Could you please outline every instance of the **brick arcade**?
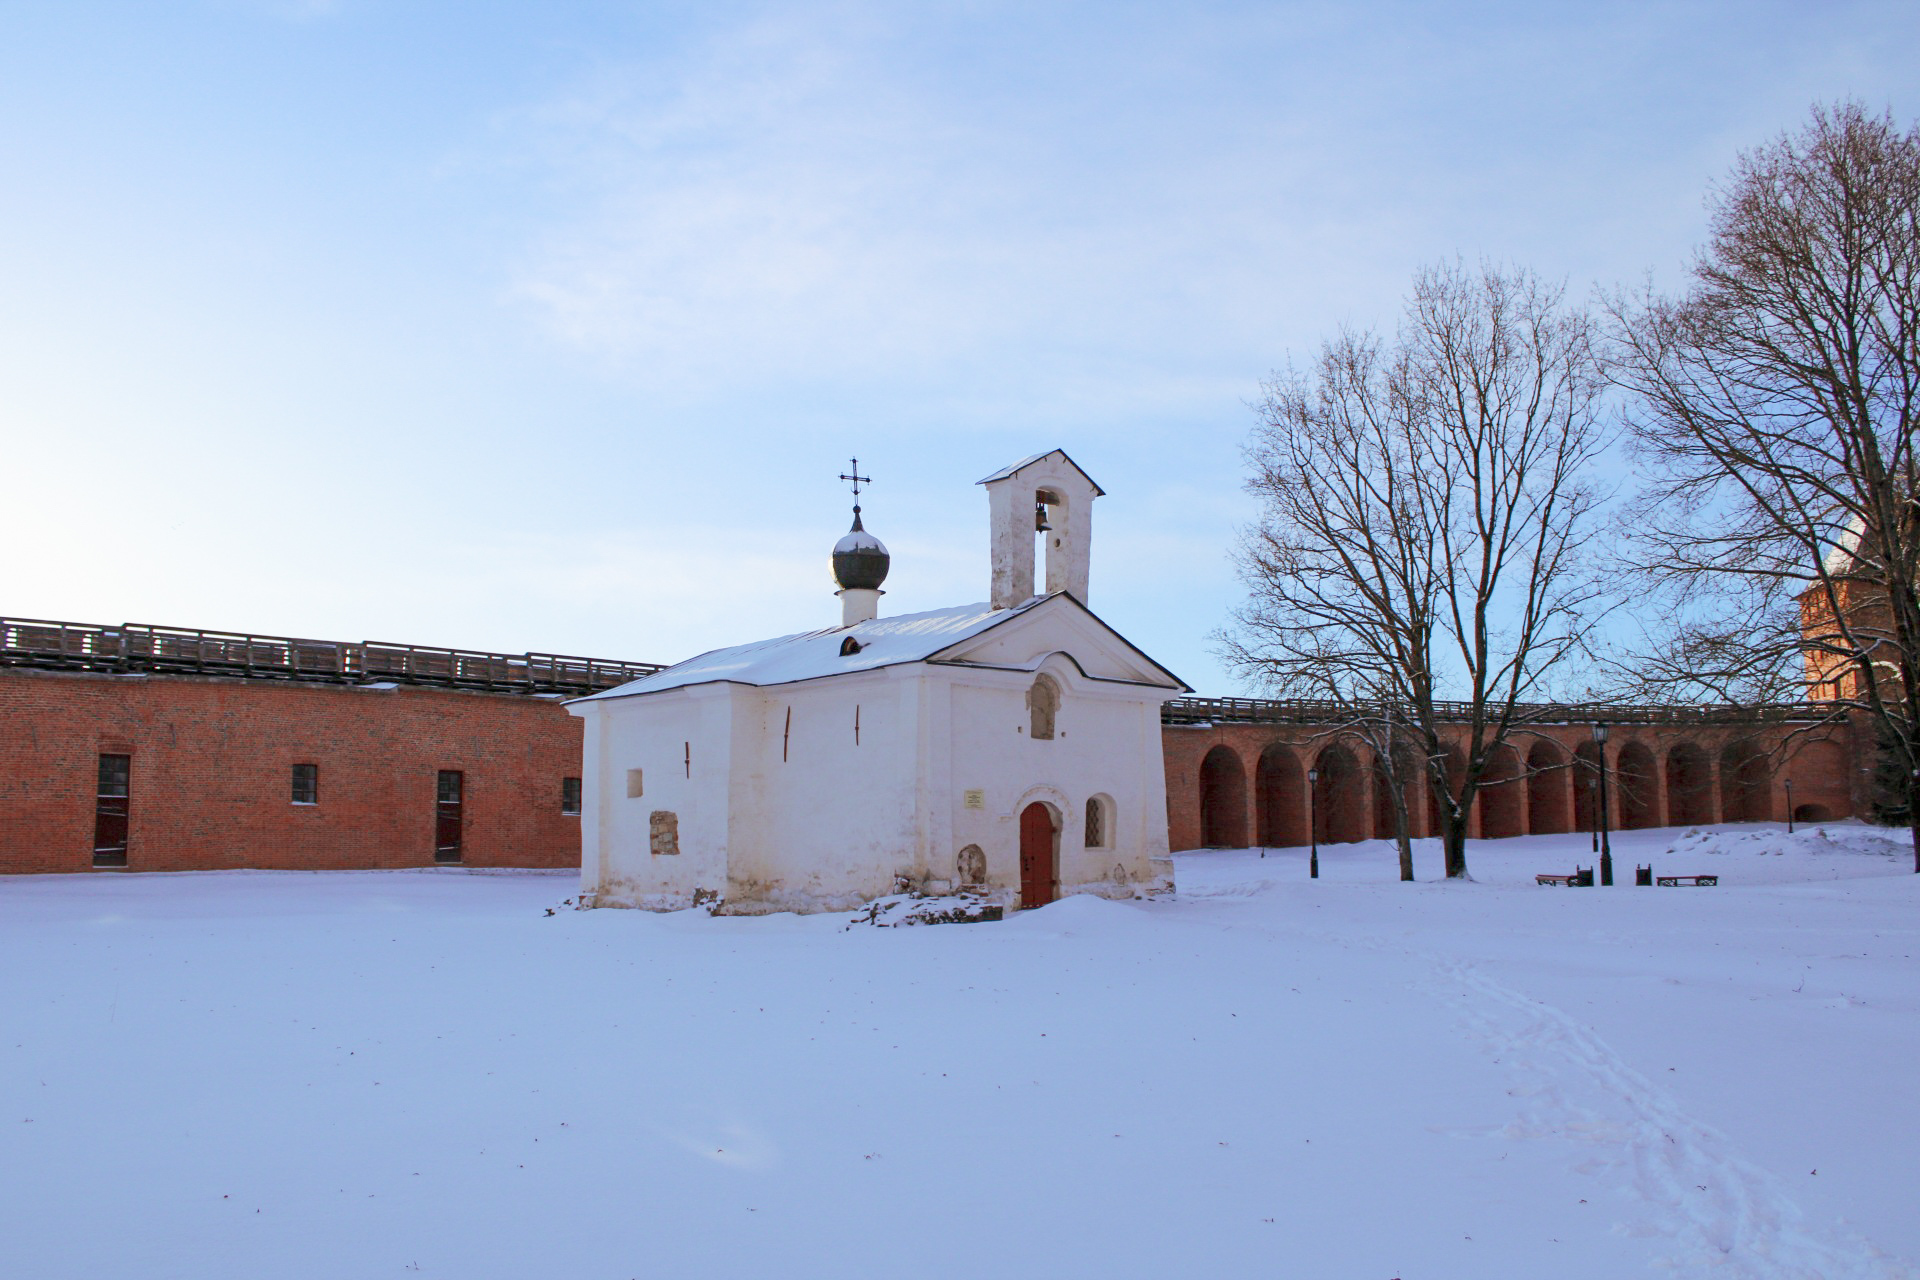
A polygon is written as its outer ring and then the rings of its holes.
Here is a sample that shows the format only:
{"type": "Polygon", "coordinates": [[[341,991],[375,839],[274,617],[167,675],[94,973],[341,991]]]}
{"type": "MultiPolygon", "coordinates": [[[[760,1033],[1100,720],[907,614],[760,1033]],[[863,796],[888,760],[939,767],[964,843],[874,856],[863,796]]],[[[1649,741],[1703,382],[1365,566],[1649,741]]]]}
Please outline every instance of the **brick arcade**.
{"type": "MultiPolygon", "coordinates": [[[[1596,722],[1609,725],[1607,823],[1615,829],[1786,819],[1820,822],[1864,811],[1871,778],[1851,725],[1827,723],[1818,710],[1596,706],[1528,708],[1532,722],[1499,752],[1469,816],[1469,836],[1491,838],[1596,830],[1602,748],[1592,734],[1596,722]]],[[[1324,844],[1392,837],[1393,819],[1388,783],[1366,750],[1308,704],[1242,699],[1188,699],[1168,706],[1163,728],[1171,848],[1307,845],[1311,832],[1324,844]],[[1317,772],[1309,804],[1307,772],[1317,772]]],[[[1437,835],[1439,806],[1424,783],[1415,783],[1406,797],[1412,836],[1437,835]]]]}

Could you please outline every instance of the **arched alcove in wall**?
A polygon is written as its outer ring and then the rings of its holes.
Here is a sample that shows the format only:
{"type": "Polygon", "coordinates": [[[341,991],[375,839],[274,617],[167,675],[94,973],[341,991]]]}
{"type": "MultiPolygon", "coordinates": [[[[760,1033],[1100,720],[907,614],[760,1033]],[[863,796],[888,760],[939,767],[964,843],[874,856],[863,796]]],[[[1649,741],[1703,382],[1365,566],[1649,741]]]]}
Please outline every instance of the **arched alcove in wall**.
{"type": "Polygon", "coordinates": [[[1355,842],[1368,838],[1364,780],[1353,751],[1342,745],[1334,745],[1323,749],[1315,761],[1318,777],[1314,784],[1314,813],[1321,843],[1355,842]]]}
{"type": "Polygon", "coordinates": [[[1526,829],[1529,834],[1545,834],[1564,833],[1570,829],[1570,772],[1567,755],[1555,744],[1543,739],[1534,742],[1527,752],[1527,806],[1526,829]]]}
{"type": "Polygon", "coordinates": [[[1485,779],[1476,797],[1480,808],[1482,838],[1505,838],[1524,834],[1526,793],[1524,774],[1519,755],[1510,745],[1502,744],[1491,753],[1485,779]]]}
{"type": "Polygon", "coordinates": [[[1765,753],[1751,740],[1735,740],[1722,747],[1719,762],[1722,820],[1732,822],[1749,822],[1764,821],[1771,818],[1771,770],[1765,753]]]}
{"type": "Polygon", "coordinates": [[[1666,765],[1669,825],[1692,825],[1710,821],[1712,803],[1710,765],[1705,751],[1691,741],[1681,741],[1668,750],[1666,765]]]}
{"type": "Polygon", "coordinates": [[[1247,848],[1245,777],[1244,767],[1237,753],[1223,743],[1212,748],[1202,760],[1199,777],[1201,828],[1201,844],[1206,847],[1247,848]]]}
{"type": "Polygon", "coordinates": [[[1296,752],[1289,746],[1277,743],[1266,746],[1259,759],[1256,771],[1257,836],[1260,844],[1269,847],[1290,847],[1308,843],[1306,824],[1304,772],[1296,752]]]}
{"type": "Polygon", "coordinates": [[[1620,827],[1624,830],[1658,826],[1656,784],[1656,763],[1653,753],[1645,744],[1636,741],[1623,744],[1616,757],[1613,781],[1618,791],[1616,807],[1620,827]]]}

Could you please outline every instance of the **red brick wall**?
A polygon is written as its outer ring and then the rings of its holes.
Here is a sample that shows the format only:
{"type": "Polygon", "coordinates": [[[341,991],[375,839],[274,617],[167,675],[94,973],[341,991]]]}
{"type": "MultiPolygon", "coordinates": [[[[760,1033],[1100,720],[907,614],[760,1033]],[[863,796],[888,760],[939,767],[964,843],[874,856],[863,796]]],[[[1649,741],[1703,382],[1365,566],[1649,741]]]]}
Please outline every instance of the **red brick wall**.
{"type": "Polygon", "coordinates": [[[131,755],[129,870],[386,868],[433,865],[437,772],[455,768],[465,773],[463,863],[477,866],[572,867],[579,865],[579,819],[561,814],[562,778],[581,775],[582,726],[554,700],[406,687],[381,689],[167,676],[94,675],[0,669],[0,872],[70,872],[92,868],[97,756],[106,751],[131,755]],[[319,765],[318,805],[291,804],[291,765],[319,765]]]}
{"type": "MultiPolygon", "coordinates": [[[[441,768],[465,773],[463,861],[466,865],[565,868],[579,865],[579,818],[560,814],[562,778],[581,775],[582,726],[554,700],[407,687],[378,689],[171,676],[75,674],[0,668],[0,872],[70,872],[92,868],[97,756],[120,751],[132,756],[129,870],[236,868],[339,869],[433,865],[435,782],[441,768]],[[292,805],[289,778],[295,762],[319,765],[319,804],[292,805]]],[[[1226,725],[1163,730],[1170,844],[1176,851],[1202,845],[1201,769],[1209,750],[1227,747],[1243,785],[1213,788],[1215,796],[1240,794],[1243,812],[1219,827],[1257,844],[1264,828],[1276,844],[1304,838],[1304,815],[1280,811],[1279,790],[1260,795],[1259,756],[1274,742],[1291,747],[1291,767],[1301,771],[1333,741],[1314,727],[1226,725]]],[[[1869,763],[1844,730],[1810,739],[1775,728],[1750,745],[1767,756],[1766,785],[1755,806],[1776,820],[1786,817],[1785,779],[1792,778],[1794,805],[1838,816],[1861,811],[1869,763]]],[[[1630,743],[1645,747],[1656,765],[1639,816],[1654,826],[1672,821],[1679,810],[1667,787],[1667,763],[1674,748],[1691,744],[1705,757],[1704,821],[1719,820],[1729,807],[1729,745],[1741,741],[1736,729],[1618,726],[1607,750],[1616,769],[1630,743]]],[[[1563,826],[1586,808],[1569,770],[1548,770],[1512,797],[1522,831],[1563,826]]],[[[1355,747],[1361,775],[1319,802],[1323,840],[1336,804],[1367,834],[1381,834],[1368,756],[1355,747]]],[[[1586,725],[1543,729],[1549,755],[1564,759],[1591,736],[1586,725]]],[[[1609,819],[1615,827],[1630,825],[1616,785],[1609,819]]],[[[1424,806],[1414,804],[1413,834],[1429,835],[1424,806]]],[[[1304,782],[1296,779],[1291,807],[1300,807],[1304,782]]]]}

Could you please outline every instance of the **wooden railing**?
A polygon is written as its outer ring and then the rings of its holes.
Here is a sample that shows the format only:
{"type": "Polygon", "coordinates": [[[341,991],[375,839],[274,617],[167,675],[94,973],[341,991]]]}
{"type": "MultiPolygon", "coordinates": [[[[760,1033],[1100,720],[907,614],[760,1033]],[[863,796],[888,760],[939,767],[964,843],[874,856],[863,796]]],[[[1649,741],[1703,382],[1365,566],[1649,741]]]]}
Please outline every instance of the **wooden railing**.
{"type": "MultiPolygon", "coordinates": [[[[1724,705],[1645,705],[1601,703],[1524,703],[1517,709],[1519,721],[1529,724],[1626,724],[1641,725],[1749,723],[1772,720],[1826,720],[1834,714],[1831,706],[1805,703],[1756,706],[1724,705]]],[[[1380,712],[1333,701],[1232,698],[1181,698],[1163,704],[1163,724],[1192,726],[1220,723],[1262,723],[1330,726],[1353,722],[1365,715],[1377,716],[1380,712]]],[[[1462,722],[1471,718],[1471,703],[1436,703],[1436,710],[1445,721],[1462,722]]]]}
{"type": "Polygon", "coordinates": [[[623,684],[660,670],[660,665],[541,653],[505,654],[378,642],[355,643],[131,624],[108,626],[42,620],[0,618],[0,665],[112,672],[157,672],[344,683],[396,683],[535,694],[583,694],[623,684]]]}

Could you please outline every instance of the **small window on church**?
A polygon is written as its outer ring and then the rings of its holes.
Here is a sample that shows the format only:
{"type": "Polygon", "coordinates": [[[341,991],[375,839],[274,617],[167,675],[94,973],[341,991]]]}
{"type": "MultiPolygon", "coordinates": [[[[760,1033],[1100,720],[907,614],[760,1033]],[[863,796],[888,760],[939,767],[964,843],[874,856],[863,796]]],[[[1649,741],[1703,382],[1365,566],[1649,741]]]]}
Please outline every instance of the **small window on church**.
{"type": "Polygon", "coordinates": [[[847,636],[843,640],[840,650],[840,656],[851,656],[860,653],[863,647],[861,643],[853,636],[847,636]]]}
{"type": "Polygon", "coordinates": [[[644,795],[643,772],[640,768],[626,770],[626,794],[628,798],[640,798],[644,795]]]}
{"type": "Polygon", "coordinates": [[[582,802],[582,780],[577,777],[563,777],[562,784],[561,811],[563,815],[574,816],[580,815],[582,802]]]}
{"type": "Polygon", "coordinates": [[[1107,841],[1107,824],[1106,803],[1101,797],[1094,797],[1087,800],[1084,822],[1084,842],[1086,847],[1092,849],[1105,848],[1107,841]]]}
{"type": "Polygon", "coordinates": [[[291,768],[291,803],[302,805],[317,805],[317,764],[294,764],[291,768]]]}
{"type": "Polygon", "coordinates": [[[1055,735],[1055,720],[1059,702],[1059,687],[1050,676],[1043,674],[1036,678],[1028,693],[1028,705],[1030,713],[1029,736],[1034,739],[1052,740],[1055,735]]]}

